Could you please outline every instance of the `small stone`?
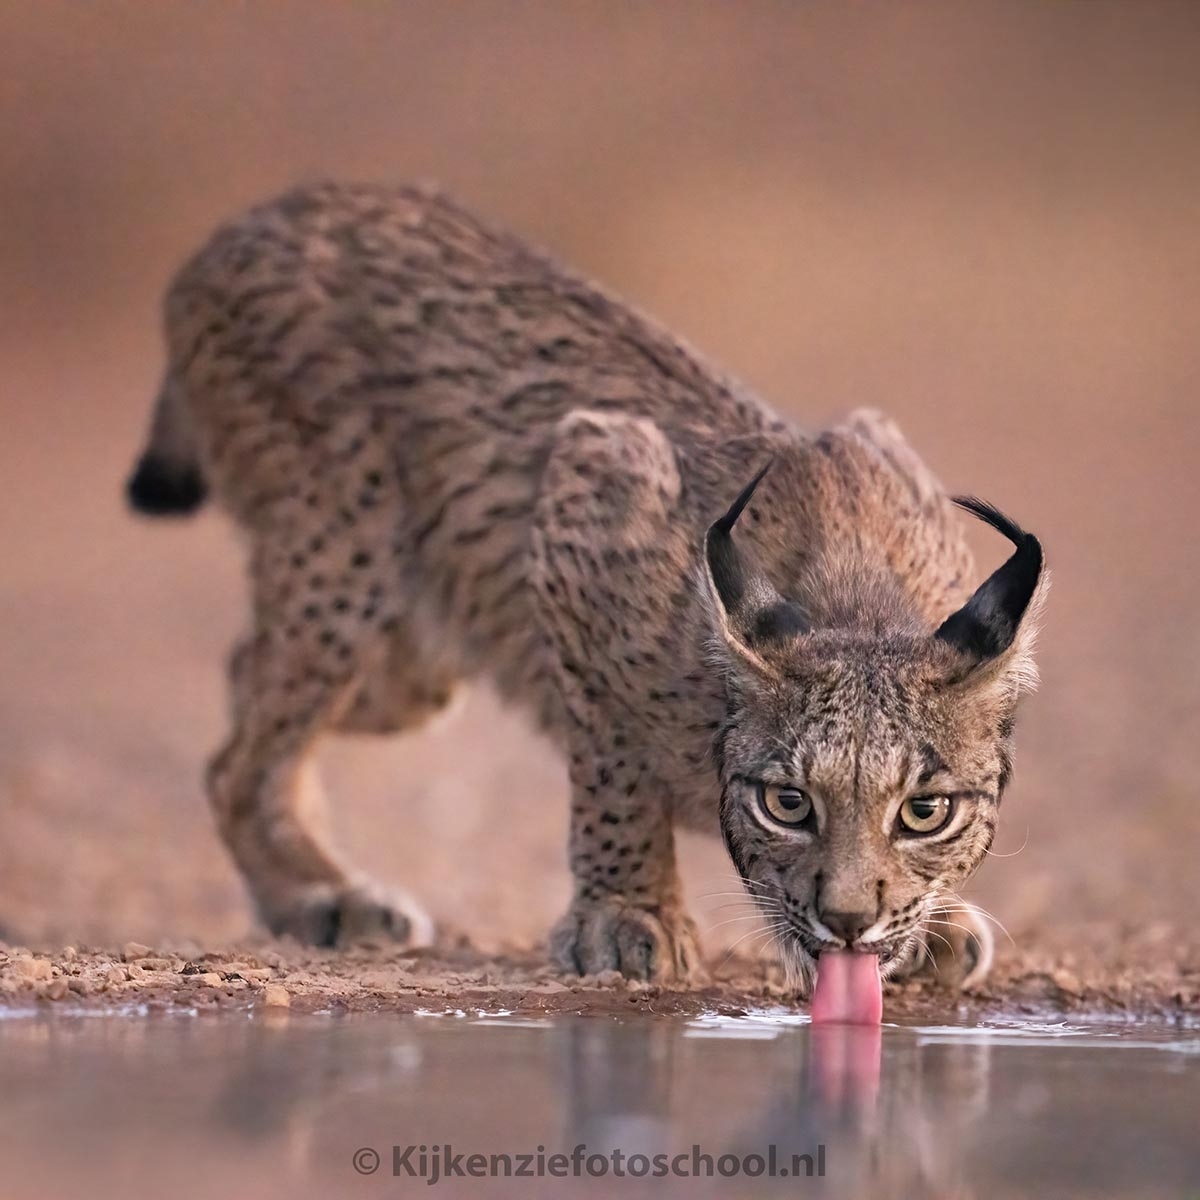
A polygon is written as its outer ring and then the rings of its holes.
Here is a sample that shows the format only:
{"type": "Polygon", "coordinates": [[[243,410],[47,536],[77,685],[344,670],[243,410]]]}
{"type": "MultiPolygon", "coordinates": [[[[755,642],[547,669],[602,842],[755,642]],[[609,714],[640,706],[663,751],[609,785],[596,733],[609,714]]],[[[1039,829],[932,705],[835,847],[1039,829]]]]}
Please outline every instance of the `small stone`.
{"type": "Polygon", "coordinates": [[[61,1000],[67,996],[69,988],[68,980],[64,977],[52,978],[46,985],[42,994],[48,999],[55,1001],[61,1000]]]}
{"type": "Polygon", "coordinates": [[[151,971],[170,971],[174,969],[172,961],[168,959],[157,957],[148,957],[139,960],[139,964],[144,970],[151,971]]]}
{"type": "Polygon", "coordinates": [[[48,959],[36,958],[21,958],[12,962],[11,966],[15,975],[24,980],[31,981],[40,981],[49,980],[52,976],[52,964],[48,959]]]}
{"type": "Polygon", "coordinates": [[[139,962],[130,962],[126,968],[126,973],[129,980],[135,981],[145,978],[146,972],[139,962]]]}
{"type": "Polygon", "coordinates": [[[68,986],[71,991],[77,994],[86,996],[91,993],[92,988],[90,983],[85,979],[81,977],[73,977],[68,980],[68,986]]]}
{"type": "Polygon", "coordinates": [[[153,952],[151,948],[140,943],[129,941],[123,946],[121,954],[123,961],[127,962],[152,956],[153,952]]]}
{"type": "Polygon", "coordinates": [[[188,977],[197,984],[209,987],[220,987],[223,982],[222,976],[217,972],[206,972],[193,975],[188,977]]]}
{"type": "Polygon", "coordinates": [[[112,964],[104,973],[103,977],[106,983],[111,985],[122,984],[130,978],[126,968],[116,964],[112,964]]]}
{"type": "Polygon", "coordinates": [[[1072,972],[1063,967],[1052,972],[1051,978],[1056,987],[1069,996],[1077,996],[1082,994],[1082,985],[1080,979],[1072,972]]]}
{"type": "Polygon", "coordinates": [[[290,996],[287,989],[279,984],[268,984],[263,988],[262,999],[263,1004],[268,1007],[286,1008],[290,1006],[290,996]]]}
{"type": "Polygon", "coordinates": [[[244,980],[254,982],[264,982],[273,978],[273,972],[268,968],[252,968],[248,967],[242,969],[238,972],[244,980]]]}
{"type": "Polygon", "coordinates": [[[599,972],[595,977],[595,982],[598,987],[617,987],[624,986],[625,982],[624,976],[618,971],[614,969],[610,969],[599,972]]]}

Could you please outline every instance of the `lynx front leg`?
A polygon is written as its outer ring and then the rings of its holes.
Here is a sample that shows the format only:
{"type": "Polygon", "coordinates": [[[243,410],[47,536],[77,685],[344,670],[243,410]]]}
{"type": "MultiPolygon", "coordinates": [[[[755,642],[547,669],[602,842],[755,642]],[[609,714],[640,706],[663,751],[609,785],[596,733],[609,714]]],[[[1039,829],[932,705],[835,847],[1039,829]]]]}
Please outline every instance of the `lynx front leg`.
{"type": "Polygon", "coordinates": [[[575,883],[572,906],[550,936],[553,956],[565,969],[585,974],[617,969],[628,978],[686,985],[701,981],[703,974],[695,927],[683,905],[675,860],[673,833],[662,799],[643,790],[645,781],[620,758],[573,767],[573,795],[570,841],[570,864],[575,883]]]}
{"type": "Polygon", "coordinates": [[[985,918],[973,905],[963,901],[960,907],[946,910],[927,920],[926,927],[914,940],[909,952],[891,975],[893,979],[924,978],[936,980],[945,986],[968,991],[981,985],[990,973],[994,954],[994,938],[985,918]]]}
{"type": "Polygon", "coordinates": [[[688,541],[675,516],[681,486],[674,455],[662,432],[648,420],[608,413],[578,412],[563,420],[545,473],[534,526],[534,580],[540,615],[558,682],[565,739],[571,754],[572,803],[570,861],[575,885],[572,906],[551,937],[552,953],[565,968],[586,973],[615,969],[632,978],[687,984],[701,976],[695,930],[682,905],[670,818],[671,795],[655,778],[655,758],[668,738],[654,699],[672,688],[669,657],[658,646],[676,615],[671,601],[687,571],[688,541]]]}

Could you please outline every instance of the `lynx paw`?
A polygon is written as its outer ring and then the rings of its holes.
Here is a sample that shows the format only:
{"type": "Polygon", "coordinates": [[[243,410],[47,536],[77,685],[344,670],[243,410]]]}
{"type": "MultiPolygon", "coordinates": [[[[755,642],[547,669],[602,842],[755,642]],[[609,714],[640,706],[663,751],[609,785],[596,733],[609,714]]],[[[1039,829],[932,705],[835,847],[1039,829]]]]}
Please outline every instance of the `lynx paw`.
{"type": "Polygon", "coordinates": [[[992,965],[994,944],[992,932],[984,917],[971,905],[965,905],[960,909],[930,920],[926,928],[914,942],[900,966],[891,974],[893,979],[932,979],[945,986],[961,990],[969,990],[978,986],[986,979],[992,965]]]}
{"type": "Polygon", "coordinates": [[[347,885],[342,889],[315,886],[304,890],[296,901],[265,915],[266,923],[276,936],[290,935],[307,944],[324,947],[342,947],[361,940],[398,943],[410,948],[428,945],[433,941],[433,925],[427,914],[409,898],[401,893],[369,884],[347,885]]]}
{"type": "Polygon", "coordinates": [[[567,971],[590,975],[615,969],[629,979],[689,987],[705,980],[694,924],[679,907],[674,906],[648,911],[613,898],[605,901],[577,902],[551,933],[550,950],[557,963],[567,971]]]}

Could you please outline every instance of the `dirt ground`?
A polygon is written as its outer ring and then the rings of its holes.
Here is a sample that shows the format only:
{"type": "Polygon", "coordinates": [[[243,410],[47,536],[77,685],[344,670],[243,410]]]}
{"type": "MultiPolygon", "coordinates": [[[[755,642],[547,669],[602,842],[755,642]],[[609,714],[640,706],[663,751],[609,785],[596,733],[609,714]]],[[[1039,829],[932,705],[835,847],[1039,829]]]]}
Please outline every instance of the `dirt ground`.
{"type": "MultiPolygon", "coordinates": [[[[215,1013],[250,1009],[307,1013],[485,1013],[622,1015],[638,1011],[669,1016],[796,1007],[800,1004],[775,961],[724,956],[716,963],[710,985],[685,991],[626,981],[615,971],[581,978],[565,976],[548,966],[538,949],[510,947],[495,955],[483,955],[464,938],[429,951],[402,953],[371,945],[332,953],[260,940],[238,947],[219,949],[200,943],[152,947],[132,942],[113,952],[71,948],[43,956],[15,947],[0,952],[0,1002],[9,1008],[71,1013],[99,1008],[148,1013],[215,1013]]],[[[1136,931],[1117,941],[1108,929],[1078,932],[1069,944],[1051,942],[1003,953],[988,983],[968,994],[950,993],[933,981],[886,986],[885,1017],[892,1021],[967,1019],[1032,1014],[1041,1019],[1159,1020],[1191,1028],[1200,1027],[1200,955],[1195,944],[1177,947],[1166,929],[1136,931]]]]}
{"type": "MultiPolygon", "coordinates": [[[[355,866],[408,888],[475,947],[397,959],[379,951],[331,958],[255,942],[250,912],[200,798],[203,763],[224,734],[223,660],[244,619],[240,547],[211,513],[186,526],[134,521],[120,501],[161,367],[157,306],[168,276],[219,218],[301,177],[431,178],[632,298],[788,411],[816,425],[862,403],[887,408],[952,488],[992,498],[1044,538],[1055,579],[1042,646],[1043,687],[1023,715],[1018,768],[995,851],[971,894],[1004,921],[1014,940],[979,1005],[1030,1002],[1064,1010],[1196,1011],[1200,717],[1198,337],[1200,157],[1200,11],[1174,3],[1063,5],[691,6],[480,4],[464,22],[445,5],[189,7],[13,3],[1,10],[0,291],[0,939],[50,957],[0,951],[0,1003],[261,1003],[267,980],[288,990],[294,1008],[496,1004],[565,1007],[662,1003],[645,990],[582,988],[541,974],[532,947],[567,901],[565,775],[553,752],[480,690],[448,721],[410,740],[337,742],[321,751],[336,839],[355,866]],[[133,941],[156,950],[142,959],[61,949],[133,941]]],[[[720,907],[734,880],[719,846],[686,839],[684,872],[715,963],[744,931],[720,907]]],[[[773,967],[734,958],[719,992],[665,1004],[742,1003],[772,994],[773,967]]],[[[1003,549],[974,533],[984,567],[1003,549]]]]}

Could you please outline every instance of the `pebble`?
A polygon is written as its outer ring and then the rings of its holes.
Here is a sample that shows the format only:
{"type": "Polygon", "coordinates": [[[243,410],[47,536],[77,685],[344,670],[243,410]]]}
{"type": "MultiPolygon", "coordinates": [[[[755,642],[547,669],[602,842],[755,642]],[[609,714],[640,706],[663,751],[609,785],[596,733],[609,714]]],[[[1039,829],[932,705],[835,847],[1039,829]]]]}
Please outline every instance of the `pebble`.
{"type": "Polygon", "coordinates": [[[11,967],[15,975],[22,979],[30,981],[40,981],[52,979],[52,964],[48,959],[36,958],[21,958],[12,962],[11,967]]]}
{"type": "Polygon", "coordinates": [[[138,942],[129,941],[123,945],[121,955],[122,959],[126,962],[149,957],[153,955],[153,949],[138,942]]]}
{"type": "Polygon", "coordinates": [[[1070,996],[1076,996],[1081,995],[1083,990],[1081,981],[1074,973],[1064,968],[1053,970],[1051,977],[1054,984],[1063,992],[1070,996]]]}
{"type": "Polygon", "coordinates": [[[51,979],[46,985],[42,993],[47,998],[53,1001],[61,1000],[67,996],[69,988],[68,981],[64,976],[51,979]]]}
{"type": "Polygon", "coordinates": [[[139,965],[144,969],[150,971],[170,971],[174,969],[174,964],[168,959],[156,957],[147,957],[139,960],[139,965]]]}
{"type": "Polygon", "coordinates": [[[129,977],[127,970],[119,965],[114,964],[105,971],[103,978],[109,984],[120,984],[126,982],[129,977]]]}
{"type": "Polygon", "coordinates": [[[290,1006],[290,995],[284,986],[277,984],[269,984],[264,987],[262,995],[262,1001],[265,1006],[285,1008],[290,1006]]]}
{"type": "Polygon", "coordinates": [[[204,972],[189,977],[196,983],[202,985],[210,987],[220,987],[223,982],[223,978],[219,972],[204,972]]]}
{"type": "Polygon", "coordinates": [[[609,969],[600,972],[594,976],[596,985],[600,987],[620,987],[625,985],[625,979],[619,970],[609,969]]]}

